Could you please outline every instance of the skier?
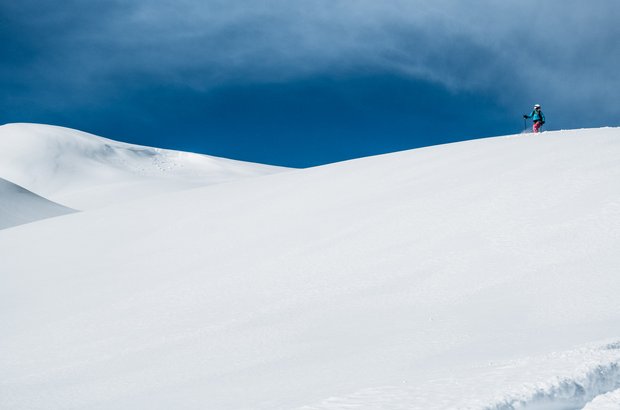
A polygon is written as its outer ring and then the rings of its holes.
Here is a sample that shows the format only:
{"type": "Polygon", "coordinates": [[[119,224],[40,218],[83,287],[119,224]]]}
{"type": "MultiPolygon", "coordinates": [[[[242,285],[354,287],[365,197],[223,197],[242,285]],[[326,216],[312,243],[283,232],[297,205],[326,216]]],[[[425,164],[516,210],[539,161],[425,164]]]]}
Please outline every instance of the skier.
{"type": "Polygon", "coordinates": [[[541,130],[540,129],[545,122],[545,117],[542,111],[541,112],[541,108],[540,104],[535,104],[532,113],[528,115],[524,113],[523,118],[525,119],[532,118],[533,120],[533,133],[537,133],[541,130]]]}

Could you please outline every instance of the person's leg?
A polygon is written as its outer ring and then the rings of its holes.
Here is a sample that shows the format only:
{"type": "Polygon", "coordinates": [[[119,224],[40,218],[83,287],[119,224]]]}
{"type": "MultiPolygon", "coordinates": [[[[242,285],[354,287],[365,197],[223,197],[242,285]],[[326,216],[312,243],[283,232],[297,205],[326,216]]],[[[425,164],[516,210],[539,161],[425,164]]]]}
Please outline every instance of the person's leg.
{"type": "Polygon", "coordinates": [[[541,121],[535,121],[533,124],[533,131],[534,133],[538,133],[542,124],[541,121]]]}

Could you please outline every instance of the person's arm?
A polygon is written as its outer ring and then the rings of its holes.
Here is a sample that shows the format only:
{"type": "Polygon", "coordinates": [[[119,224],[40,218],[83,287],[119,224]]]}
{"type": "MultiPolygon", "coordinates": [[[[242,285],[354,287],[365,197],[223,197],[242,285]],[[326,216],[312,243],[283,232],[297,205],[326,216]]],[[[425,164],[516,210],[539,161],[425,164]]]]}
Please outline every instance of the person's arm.
{"type": "Polygon", "coordinates": [[[541,111],[540,110],[540,115],[542,123],[545,123],[545,117],[543,112],[541,111]]]}
{"type": "Polygon", "coordinates": [[[534,113],[534,111],[532,111],[532,113],[528,115],[526,114],[523,115],[523,117],[528,119],[533,117],[534,113]]]}

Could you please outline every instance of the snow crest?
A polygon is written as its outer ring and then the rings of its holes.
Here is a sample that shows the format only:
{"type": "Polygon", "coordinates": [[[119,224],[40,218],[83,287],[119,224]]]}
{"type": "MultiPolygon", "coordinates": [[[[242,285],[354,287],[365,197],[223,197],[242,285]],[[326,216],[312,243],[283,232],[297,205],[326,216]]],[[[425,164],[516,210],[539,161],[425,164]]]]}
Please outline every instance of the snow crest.
{"type": "MultiPolygon", "coordinates": [[[[620,387],[620,360],[598,365],[581,375],[555,379],[545,385],[533,387],[530,392],[509,398],[486,408],[483,410],[522,410],[563,409],[581,409],[584,405],[598,396],[604,395],[620,387]]],[[[615,398],[611,396],[607,396],[606,400],[610,402],[615,398]]],[[[616,401],[616,409],[620,408],[620,401],[616,401]]]]}
{"type": "Polygon", "coordinates": [[[287,168],[268,166],[185,152],[175,151],[123,143],[76,130],[48,125],[19,123],[0,126],[0,176],[52,201],[80,210],[98,208],[125,201],[246,178],[280,172],[287,168]]]}
{"type": "Polygon", "coordinates": [[[590,347],[521,360],[490,364],[484,368],[461,369],[449,378],[431,380],[412,387],[407,387],[405,382],[400,386],[389,386],[365,389],[347,396],[330,398],[318,404],[300,407],[296,410],[330,410],[345,409],[368,410],[449,410],[453,409],[468,410],[573,410],[582,409],[589,401],[596,399],[585,408],[592,410],[599,405],[614,403],[616,410],[620,407],[616,389],[620,388],[620,349],[617,342],[597,348],[590,347]]]}
{"type": "Polygon", "coordinates": [[[0,178],[0,229],[11,227],[47,218],[68,214],[75,211],[50,201],[4,179],[0,178]]]}
{"type": "Polygon", "coordinates": [[[583,410],[616,410],[620,409],[620,388],[609,393],[598,396],[584,407],[583,410]]]}

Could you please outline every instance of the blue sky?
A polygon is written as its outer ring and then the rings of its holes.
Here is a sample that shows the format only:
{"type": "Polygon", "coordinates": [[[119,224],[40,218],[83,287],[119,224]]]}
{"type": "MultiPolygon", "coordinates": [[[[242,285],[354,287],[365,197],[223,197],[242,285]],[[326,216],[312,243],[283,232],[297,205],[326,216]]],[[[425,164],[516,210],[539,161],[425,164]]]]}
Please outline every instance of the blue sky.
{"type": "Polygon", "coordinates": [[[620,1],[604,0],[586,3],[569,0],[521,1],[313,0],[154,0],[150,1],[92,0],[23,0],[0,3],[0,122],[36,122],[68,126],[122,141],[199,152],[244,160],[299,167],[453,141],[519,132],[524,128],[521,115],[540,102],[548,119],[547,130],[620,125],[618,97],[620,53],[618,49],[620,1]]]}

